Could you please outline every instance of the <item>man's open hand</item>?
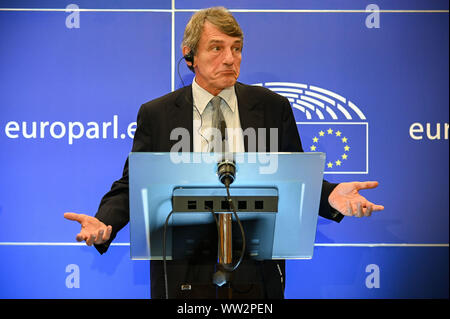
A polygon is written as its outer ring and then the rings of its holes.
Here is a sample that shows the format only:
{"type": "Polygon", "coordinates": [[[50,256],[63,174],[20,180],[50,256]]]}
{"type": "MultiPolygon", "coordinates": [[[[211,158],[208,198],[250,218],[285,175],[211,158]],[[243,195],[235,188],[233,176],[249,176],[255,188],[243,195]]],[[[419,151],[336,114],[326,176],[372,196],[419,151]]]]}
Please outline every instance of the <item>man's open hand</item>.
{"type": "Polygon", "coordinates": [[[346,216],[364,217],[363,216],[369,217],[373,211],[379,211],[384,209],[384,206],[374,204],[359,194],[359,191],[363,189],[370,189],[378,186],[378,182],[374,181],[369,181],[365,182],[355,182],[341,183],[333,190],[328,199],[330,205],[341,213],[346,216]]]}
{"type": "Polygon", "coordinates": [[[76,235],[76,239],[78,242],[85,241],[88,246],[92,246],[92,244],[102,244],[109,240],[112,230],[112,226],[107,226],[99,220],[97,218],[83,214],[79,214],[67,212],[63,215],[66,219],[79,222],[81,225],[81,231],[76,235]]]}

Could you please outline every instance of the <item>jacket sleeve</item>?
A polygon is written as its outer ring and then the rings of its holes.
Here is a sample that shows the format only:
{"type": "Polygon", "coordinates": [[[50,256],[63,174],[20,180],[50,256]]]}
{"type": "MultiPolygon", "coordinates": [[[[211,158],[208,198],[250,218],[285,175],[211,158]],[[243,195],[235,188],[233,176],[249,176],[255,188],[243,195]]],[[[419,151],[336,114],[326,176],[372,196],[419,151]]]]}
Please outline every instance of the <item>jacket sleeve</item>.
{"type": "MultiPolygon", "coordinates": [[[[282,117],[281,134],[279,142],[280,144],[280,151],[285,152],[303,152],[303,150],[292,108],[288,100],[284,98],[282,117]]],[[[329,182],[325,180],[323,180],[319,210],[319,216],[338,222],[342,220],[344,216],[338,211],[329,205],[328,198],[331,193],[338,184],[329,182]]]]}
{"type": "MultiPolygon", "coordinates": [[[[105,194],[101,200],[98,210],[95,217],[101,221],[106,225],[112,225],[112,232],[110,238],[106,243],[98,245],[94,245],[98,251],[102,254],[106,252],[119,231],[129,222],[129,192],[128,159],[127,159],[124,166],[122,177],[113,183],[110,191],[105,194]]],[[[150,127],[148,122],[150,117],[144,105],[142,105],[138,113],[137,120],[137,125],[133,142],[132,152],[143,152],[151,150],[150,127]]]]}

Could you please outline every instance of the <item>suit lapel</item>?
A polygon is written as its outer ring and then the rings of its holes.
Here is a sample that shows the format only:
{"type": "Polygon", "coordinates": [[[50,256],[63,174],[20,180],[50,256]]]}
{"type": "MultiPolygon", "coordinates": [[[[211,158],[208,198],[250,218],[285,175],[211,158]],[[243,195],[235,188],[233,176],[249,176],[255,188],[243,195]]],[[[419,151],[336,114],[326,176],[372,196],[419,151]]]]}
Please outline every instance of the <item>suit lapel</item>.
{"type": "MultiPolygon", "coordinates": [[[[264,114],[264,110],[262,105],[258,102],[257,97],[251,95],[246,85],[241,83],[237,82],[235,86],[236,94],[238,102],[239,114],[241,125],[242,130],[244,131],[249,128],[253,128],[256,133],[257,139],[258,141],[258,128],[264,128],[264,121],[265,123],[264,114]]],[[[248,139],[244,138],[244,143],[245,151],[248,152],[248,139]]]]}
{"type": "MultiPolygon", "coordinates": [[[[175,103],[175,107],[171,108],[171,111],[168,118],[169,136],[171,131],[176,128],[183,128],[187,129],[189,133],[190,145],[190,151],[193,152],[193,105],[192,88],[189,84],[189,86],[184,87],[176,99],[175,103]]],[[[178,141],[170,141],[170,148],[178,141]]]]}

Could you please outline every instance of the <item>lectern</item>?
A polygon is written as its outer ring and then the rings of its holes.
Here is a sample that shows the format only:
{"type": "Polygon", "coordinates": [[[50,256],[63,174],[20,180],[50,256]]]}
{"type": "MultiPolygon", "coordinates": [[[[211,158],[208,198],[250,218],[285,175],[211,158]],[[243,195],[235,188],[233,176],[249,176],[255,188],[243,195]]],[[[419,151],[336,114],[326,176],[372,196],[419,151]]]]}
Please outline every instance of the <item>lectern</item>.
{"type": "MultiPolygon", "coordinates": [[[[173,260],[187,258],[209,240],[220,242],[223,228],[216,217],[220,214],[228,214],[232,213],[229,198],[239,220],[232,218],[234,223],[239,222],[243,227],[244,235],[235,225],[228,238],[232,238],[232,249],[225,253],[233,253],[232,258],[237,259],[240,253],[244,254],[241,248],[244,240],[245,246],[245,257],[259,260],[274,259],[311,259],[313,254],[325,159],[325,153],[309,153],[129,153],[130,216],[131,256],[132,260],[173,260]],[[218,163],[225,157],[234,162],[236,167],[235,179],[229,188],[229,197],[224,186],[219,180],[217,172],[218,163]],[[211,233],[211,225],[217,225],[217,234],[211,233]]],[[[216,251],[204,252],[218,258],[219,246],[216,251]]]]}

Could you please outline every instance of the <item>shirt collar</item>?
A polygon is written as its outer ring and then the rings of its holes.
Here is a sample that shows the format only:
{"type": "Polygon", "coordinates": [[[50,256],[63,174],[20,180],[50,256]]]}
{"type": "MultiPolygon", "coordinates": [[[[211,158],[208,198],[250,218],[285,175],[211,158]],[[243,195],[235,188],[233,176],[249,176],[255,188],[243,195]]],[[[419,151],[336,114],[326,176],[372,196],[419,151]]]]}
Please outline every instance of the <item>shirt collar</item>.
{"type": "MultiPolygon", "coordinates": [[[[202,114],[209,102],[214,96],[210,93],[201,87],[196,83],[195,76],[192,82],[193,102],[197,108],[201,115],[202,114]]],[[[235,111],[237,103],[237,99],[234,86],[232,86],[222,90],[218,95],[223,99],[231,110],[233,112],[235,111]]]]}

